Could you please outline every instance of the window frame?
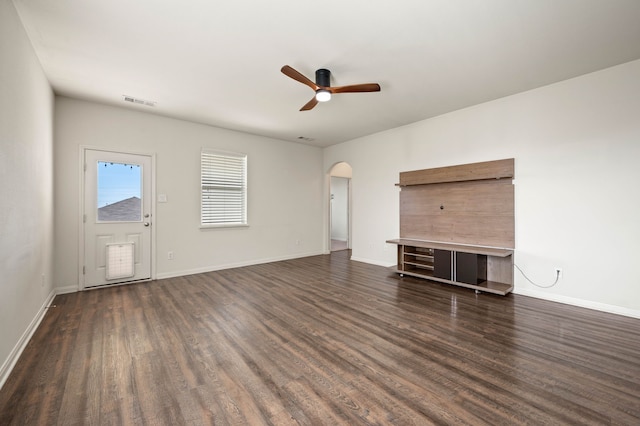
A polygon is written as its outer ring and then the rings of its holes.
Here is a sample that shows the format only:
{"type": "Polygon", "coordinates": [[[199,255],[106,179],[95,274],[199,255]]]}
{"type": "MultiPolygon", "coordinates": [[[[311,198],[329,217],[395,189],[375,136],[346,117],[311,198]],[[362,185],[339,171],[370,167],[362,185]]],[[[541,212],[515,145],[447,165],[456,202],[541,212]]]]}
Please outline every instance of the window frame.
{"type": "Polygon", "coordinates": [[[239,227],[249,227],[247,202],[248,196],[247,174],[248,166],[248,155],[243,153],[229,152],[206,148],[202,148],[200,156],[200,229],[239,227]],[[210,204],[206,204],[207,186],[212,187],[208,189],[219,192],[213,196],[225,198],[223,194],[231,194],[231,206],[239,204],[239,208],[231,209],[228,215],[224,212],[225,207],[217,206],[217,213],[212,210],[215,206],[215,201],[208,200],[210,204]],[[211,215],[220,217],[219,221],[212,220],[211,215]],[[240,192],[239,201],[236,194],[240,192]],[[207,207],[210,211],[205,214],[207,207]],[[233,179],[228,180],[229,176],[233,179]],[[216,181],[212,184],[211,180],[216,181]]]}

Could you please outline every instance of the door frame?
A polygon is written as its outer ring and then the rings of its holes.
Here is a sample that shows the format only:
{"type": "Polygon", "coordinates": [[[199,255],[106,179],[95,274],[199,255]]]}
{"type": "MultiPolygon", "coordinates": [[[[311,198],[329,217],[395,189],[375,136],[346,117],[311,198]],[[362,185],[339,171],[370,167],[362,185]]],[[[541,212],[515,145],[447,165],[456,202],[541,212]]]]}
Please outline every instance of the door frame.
{"type": "MultiPolygon", "coordinates": [[[[156,153],[137,152],[112,149],[87,145],[80,145],[79,148],[78,174],[79,172],[78,221],[79,234],[78,245],[78,291],[82,291],[86,289],[103,288],[101,287],[95,287],[85,288],[84,275],[83,269],[85,264],[85,229],[83,217],[84,217],[85,191],[85,179],[84,172],[85,154],[87,150],[98,151],[102,151],[108,153],[116,153],[128,155],[137,155],[150,157],[151,161],[151,191],[150,210],[152,222],[151,230],[150,257],[150,263],[151,271],[150,280],[156,280],[156,227],[156,178],[156,153]]],[[[135,281],[138,282],[143,282],[148,280],[135,281]]]]}

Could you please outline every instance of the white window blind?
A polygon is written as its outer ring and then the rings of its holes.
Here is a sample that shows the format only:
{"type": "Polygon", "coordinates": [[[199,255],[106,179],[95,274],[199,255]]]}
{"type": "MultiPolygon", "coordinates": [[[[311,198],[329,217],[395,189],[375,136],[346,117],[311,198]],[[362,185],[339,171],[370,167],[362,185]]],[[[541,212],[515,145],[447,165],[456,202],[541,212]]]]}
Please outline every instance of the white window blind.
{"type": "Polygon", "coordinates": [[[203,149],[201,153],[201,226],[222,226],[247,225],[246,207],[247,203],[247,189],[246,180],[247,156],[243,154],[226,153],[207,150],[203,149]]]}

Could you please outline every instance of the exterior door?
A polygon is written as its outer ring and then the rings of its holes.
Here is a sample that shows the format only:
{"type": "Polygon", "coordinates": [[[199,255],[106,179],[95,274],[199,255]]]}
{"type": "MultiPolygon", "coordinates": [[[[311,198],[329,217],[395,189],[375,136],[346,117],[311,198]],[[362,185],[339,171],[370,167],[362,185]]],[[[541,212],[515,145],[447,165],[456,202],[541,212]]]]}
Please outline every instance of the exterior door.
{"type": "Polygon", "coordinates": [[[81,287],[86,288],[134,281],[149,280],[151,276],[151,196],[152,160],[151,156],[85,149],[84,154],[84,206],[83,213],[84,235],[84,250],[82,274],[83,278],[81,287]]]}

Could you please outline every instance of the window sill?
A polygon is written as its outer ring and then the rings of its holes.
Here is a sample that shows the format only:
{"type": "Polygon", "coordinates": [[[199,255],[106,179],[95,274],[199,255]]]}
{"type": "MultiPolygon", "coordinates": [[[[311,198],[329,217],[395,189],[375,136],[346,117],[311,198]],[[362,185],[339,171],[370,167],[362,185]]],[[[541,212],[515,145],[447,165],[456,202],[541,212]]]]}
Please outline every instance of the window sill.
{"type": "Polygon", "coordinates": [[[203,231],[219,229],[240,228],[248,228],[249,224],[213,224],[209,225],[200,225],[200,230],[203,231]]]}

